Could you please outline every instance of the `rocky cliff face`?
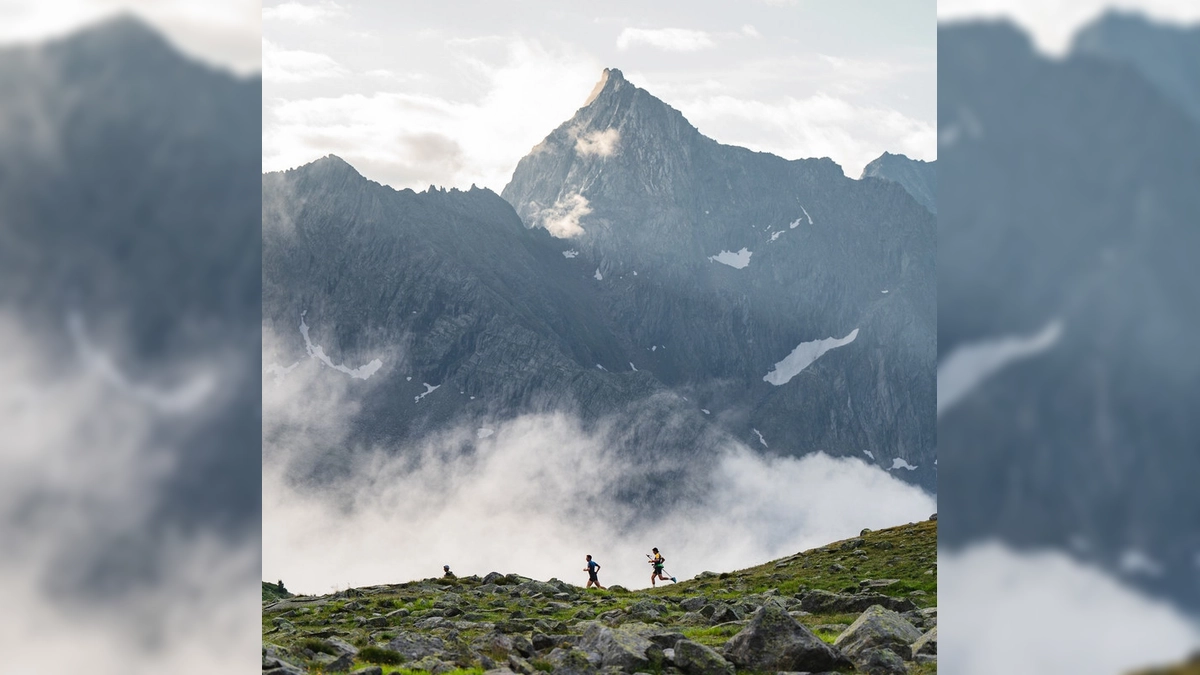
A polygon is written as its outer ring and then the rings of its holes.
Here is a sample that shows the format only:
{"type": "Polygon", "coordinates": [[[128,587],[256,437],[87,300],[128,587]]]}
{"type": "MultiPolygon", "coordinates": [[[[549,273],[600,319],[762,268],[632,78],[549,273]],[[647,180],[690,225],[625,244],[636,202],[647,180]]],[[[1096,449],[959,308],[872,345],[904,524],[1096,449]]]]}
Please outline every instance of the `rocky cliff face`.
{"type": "Polygon", "coordinates": [[[886,152],[865,167],[860,178],[877,178],[898,183],[933,214],[937,215],[937,183],[936,162],[911,159],[904,155],[897,155],[886,152]]]}

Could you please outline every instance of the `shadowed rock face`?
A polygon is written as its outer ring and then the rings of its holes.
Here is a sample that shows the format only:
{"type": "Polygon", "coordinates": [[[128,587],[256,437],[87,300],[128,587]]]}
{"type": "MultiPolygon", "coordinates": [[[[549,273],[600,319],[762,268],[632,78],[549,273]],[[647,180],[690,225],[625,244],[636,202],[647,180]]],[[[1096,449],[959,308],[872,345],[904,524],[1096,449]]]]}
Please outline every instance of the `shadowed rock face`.
{"type": "Polygon", "coordinates": [[[1200,396],[1200,359],[1192,338],[1200,329],[1195,290],[1200,284],[1193,251],[1200,250],[1198,168],[1200,129],[1184,110],[1131,67],[1086,55],[1051,61],[1037,56],[1025,36],[1007,24],[978,24],[939,29],[939,107],[941,188],[938,253],[938,349],[942,357],[1014,336],[1026,338],[1058,324],[1062,333],[1045,349],[997,371],[939,415],[943,512],[941,538],[949,545],[997,538],[1018,546],[1067,548],[1073,540],[1080,556],[1119,572],[1126,580],[1195,609],[1200,606],[1200,589],[1194,584],[1200,502],[1192,477],[1200,474],[1199,433],[1195,412],[1200,396]],[[1119,563],[1132,552],[1147,556],[1156,570],[1144,573],[1119,563]]]}
{"type": "Polygon", "coordinates": [[[904,155],[895,155],[887,152],[864,167],[861,178],[873,177],[898,183],[915,199],[932,213],[937,215],[937,184],[936,161],[912,160],[904,155]]]}

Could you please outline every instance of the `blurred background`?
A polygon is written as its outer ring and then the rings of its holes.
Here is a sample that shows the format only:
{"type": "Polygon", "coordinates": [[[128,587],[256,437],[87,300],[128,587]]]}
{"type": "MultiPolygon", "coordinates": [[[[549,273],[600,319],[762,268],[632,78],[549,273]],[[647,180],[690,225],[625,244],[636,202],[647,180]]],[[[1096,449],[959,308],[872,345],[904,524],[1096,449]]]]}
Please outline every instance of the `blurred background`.
{"type": "Polygon", "coordinates": [[[252,668],[257,652],[260,509],[260,106],[259,3],[227,0],[207,3],[76,1],[0,2],[0,427],[0,594],[7,599],[0,623],[0,672],[61,671],[81,665],[96,673],[237,672],[252,668]]]}
{"type": "MultiPolygon", "coordinates": [[[[947,673],[1122,672],[1183,659],[1198,646],[1200,606],[1200,356],[1193,337],[1200,326],[1200,33],[1200,5],[1190,2],[951,1],[940,3],[939,405],[943,667],[947,673]]],[[[260,490],[260,6],[238,0],[205,2],[0,1],[0,424],[0,592],[7,600],[0,626],[3,672],[66,668],[67,655],[85,653],[91,672],[218,672],[249,669],[257,653],[260,490]]]]}
{"type": "Polygon", "coordinates": [[[939,3],[939,236],[938,401],[941,621],[946,637],[939,660],[947,673],[1058,672],[1118,673],[1181,659],[1196,648],[1200,610],[1200,364],[1194,339],[1200,322],[1200,93],[1200,6],[1192,2],[950,2],[939,3]]]}

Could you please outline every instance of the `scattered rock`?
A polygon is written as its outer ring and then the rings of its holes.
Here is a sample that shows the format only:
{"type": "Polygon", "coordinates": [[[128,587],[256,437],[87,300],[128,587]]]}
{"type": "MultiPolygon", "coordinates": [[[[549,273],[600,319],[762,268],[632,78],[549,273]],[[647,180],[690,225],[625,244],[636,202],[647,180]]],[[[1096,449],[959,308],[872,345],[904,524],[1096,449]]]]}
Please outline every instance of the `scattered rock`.
{"type": "Polygon", "coordinates": [[[587,651],[599,654],[602,667],[617,666],[627,673],[648,668],[653,664],[661,663],[663,657],[661,648],[648,639],[630,631],[610,627],[597,622],[586,622],[583,627],[583,635],[578,646],[587,651]]]}
{"type": "Polygon", "coordinates": [[[876,593],[840,594],[817,589],[813,589],[802,594],[800,598],[800,605],[803,610],[815,614],[839,614],[860,613],[874,605],[880,605],[888,609],[899,612],[910,611],[916,609],[915,604],[910,600],[902,598],[895,598],[876,593]]]}
{"type": "Polygon", "coordinates": [[[890,650],[903,661],[911,660],[912,654],[911,645],[921,637],[921,633],[898,613],[877,605],[866,609],[851,626],[838,636],[834,644],[861,669],[870,656],[869,652],[880,650],[890,650]]]}
{"type": "Polygon", "coordinates": [[[368,666],[350,672],[349,675],[383,675],[383,669],[379,666],[368,666]]]}
{"type": "Polygon", "coordinates": [[[908,671],[903,660],[893,652],[885,649],[869,649],[864,652],[854,661],[858,670],[869,675],[905,675],[908,671]]]}
{"type": "Polygon", "coordinates": [[[923,635],[915,642],[911,646],[912,655],[937,655],[937,628],[936,626],[923,635]]]}
{"type": "Polygon", "coordinates": [[[841,652],[828,645],[777,605],[767,604],[758,610],[744,629],[730,639],[723,648],[724,657],[740,668],[762,671],[802,671],[817,672],[850,667],[851,663],[841,652]]]}
{"type": "Polygon", "coordinates": [[[675,666],[688,675],[735,675],[735,667],[717,652],[710,647],[685,639],[676,642],[673,648],[673,659],[675,666]]]}
{"type": "Polygon", "coordinates": [[[554,648],[547,657],[547,662],[551,664],[555,675],[594,675],[598,669],[589,659],[587,653],[577,648],[554,648]]]}
{"type": "Polygon", "coordinates": [[[408,661],[417,660],[429,656],[440,654],[444,651],[445,646],[443,640],[437,637],[414,633],[402,632],[386,644],[387,649],[398,652],[408,661]]]}

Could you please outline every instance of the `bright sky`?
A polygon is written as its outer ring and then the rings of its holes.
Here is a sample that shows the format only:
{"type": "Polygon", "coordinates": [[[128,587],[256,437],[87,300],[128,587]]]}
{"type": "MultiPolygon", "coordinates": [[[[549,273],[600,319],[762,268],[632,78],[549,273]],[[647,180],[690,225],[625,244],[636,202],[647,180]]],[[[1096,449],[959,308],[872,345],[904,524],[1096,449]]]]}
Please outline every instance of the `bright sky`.
{"type": "Polygon", "coordinates": [[[60,36],[118,13],[133,13],[165,32],[176,46],[194,58],[231,69],[241,74],[257,73],[261,67],[261,4],[257,0],[0,0],[0,44],[26,43],[60,36]]]}
{"type": "Polygon", "coordinates": [[[645,3],[627,0],[581,5],[552,0],[528,0],[518,3],[399,3],[382,0],[267,0],[263,12],[263,168],[268,171],[298,166],[331,152],[343,157],[368,177],[398,187],[483,185],[498,191],[507,183],[518,160],[581,106],[606,67],[620,67],[627,79],[677,108],[704,133],[720,141],[795,158],[829,156],[856,178],[865,164],[886,150],[928,160],[936,157],[936,21],[934,0],[850,0],[839,2],[780,0],[645,3]]]}
{"type": "Polygon", "coordinates": [[[939,0],[937,7],[938,19],[942,21],[983,18],[1008,18],[1030,32],[1037,47],[1045,54],[1057,56],[1066,52],[1076,31],[1110,8],[1140,12],[1160,21],[1177,22],[1192,22],[1200,20],[1200,3],[1196,0],[939,0]]]}

